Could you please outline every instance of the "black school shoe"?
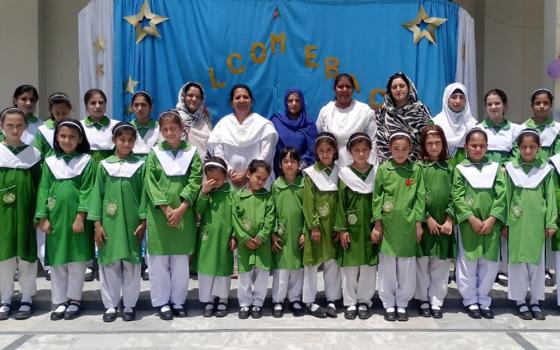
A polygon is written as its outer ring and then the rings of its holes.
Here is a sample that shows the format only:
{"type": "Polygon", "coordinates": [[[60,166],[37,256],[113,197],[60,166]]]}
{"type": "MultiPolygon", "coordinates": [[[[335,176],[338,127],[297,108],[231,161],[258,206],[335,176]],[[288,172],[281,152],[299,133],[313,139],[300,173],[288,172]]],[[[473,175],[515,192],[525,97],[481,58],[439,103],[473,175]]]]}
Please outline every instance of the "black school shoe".
{"type": "Polygon", "coordinates": [[[367,304],[363,303],[359,303],[358,306],[357,313],[358,311],[358,318],[362,320],[368,319],[370,316],[370,309],[367,304]]]}
{"type": "Polygon", "coordinates": [[[350,307],[347,307],[344,311],[344,318],[349,320],[353,320],[354,319],[357,317],[357,307],[355,306],[352,307],[354,308],[350,310],[350,307]]]}
{"type": "Polygon", "coordinates": [[[468,316],[474,319],[479,319],[482,317],[480,308],[476,304],[472,304],[465,307],[465,311],[467,312],[468,316]],[[472,305],[476,305],[478,307],[474,308],[470,308],[472,305]]]}
{"type": "Polygon", "coordinates": [[[337,318],[337,314],[336,305],[334,301],[328,301],[327,304],[326,308],[325,306],[326,311],[326,315],[331,318],[337,318]]]}
{"type": "Polygon", "coordinates": [[[219,318],[227,316],[228,312],[227,305],[226,303],[218,303],[218,304],[215,309],[214,316],[219,318]]]}
{"type": "Polygon", "coordinates": [[[173,320],[174,316],[173,317],[173,312],[169,306],[169,305],[166,304],[159,307],[158,315],[161,320],[170,321],[168,320],[173,320]],[[166,307],[168,308],[164,311],[163,308],[166,307]]]}
{"type": "Polygon", "coordinates": [[[397,311],[397,320],[403,322],[405,322],[409,320],[409,319],[406,308],[405,307],[403,311],[398,311],[398,308],[397,311]]]}
{"type": "Polygon", "coordinates": [[[508,276],[503,273],[498,273],[496,277],[495,282],[504,287],[507,287],[508,285],[508,276]]]}
{"type": "Polygon", "coordinates": [[[209,302],[205,304],[202,314],[203,317],[209,317],[213,316],[215,309],[214,303],[213,302],[209,302]]]}
{"type": "Polygon", "coordinates": [[[305,315],[305,309],[301,302],[295,301],[296,302],[291,302],[289,305],[289,309],[292,313],[294,317],[300,317],[305,315]]]}
{"type": "Polygon", "coordinates": [[[443,313],[441,308],[439,309],[437,309],[431,308],[431,314],[434,319],[441,319],[443,317],[443,313]]]}
{"type": "Polygon", "coordinates": [[[531,311],[526,303],[524,303],[517,306],[517,312],[519,317],[524,320],[531,320],[533,319],[533,315],[531,311]]]}
{"type": "Polygon", "coordinates": [[[545,314],[544,313],[538,304],[532,304],[530,307],[532,315],[535,320],[545,320],[546,318],[545,314]]]}
{"type": "Polygon", "coordinates": [[[427,318],[432,316],[431,309],[431,307],[429,303],[424,301],[420,303],[418,310],[420,316],[423,317],[427,318]]]}
{"type": "Polygon", "coordinates": [[[32,303],[26,302],[21,302],[18,311],[14,314],[14,318],[17,320],[23,320],[27,319],[31,317],[33,313],[33,307],[32,303]],[[23,306],[28,306],[28,310],[21,310],[22,305],[23,306]]]}
{"type": "Polygon", "coordinates": [[[11,304],[7,303],[2,303],[0,306],[4,307],[5,306],[9,308],[8,311],[4,312],[0,312],[0,320],[7,320],[9,318],[11,311],[11,304]]]}
{"type": "Polygon", "coordinates": [[[178,308],[176,308],[172,306],[171,305],[171,309],[174,316],[178,318],[183,318],[187,317],[187,312],[185,308],[184,307],[178,308]]]}
{"type": "Polygon", "coordinates": [[[123,311],[122,317],[123,321],[127,322],[136,320],[136,313],[135,308],[131,307],[132,311],[128,312],[123,311]]]}
{"type": "Polygon", "coordinates": [[[318,318],[326,318],[327,316],[327,309],[315,303],[311,303],[307,308],[310,315],[311,315],[318,318]],[[314,307],[316,309],[313,311],[314,307]]]}
{"type": "Polygon", "coordinates": [[[245,307],[241,307],[238,314],[239,319],[245,319],[249,318],[250,314],[251,307],[247,306],[243,306],[245,307]]]}
{"type": "Polygon", "coordinates": [[[117,313],[115,308],[115,312],[108,312],[109,310],[108,308],[104,313],[102,317],[103,322],[108,322],[106,323],[113,322],[117,319],[117,313]]]}
{"type": "Polygon", "coordinates": [[[283,316],[283,304],[281,303],[276,303],[273,305],[272,316],[275,318],[282,318],[283,316]]]}
{"type": "Polygon", "coordinates": [[[486,309],[480,308],[480,314],[483,318],[488,319],[492,319],[494,318],[494,314],[493,312],[490,308],[486,309]]]}
{"type": "Polygon", "coordinates": [[[251,313],[251,317],[254,319],[258,319],[262,317],[262,307],[256,306],[252,306],[250,313],[251,313]]]}
{"type": "Polygon", "coordinates": [[[397,317],[396,310],[390,311],[387,310],[389,309],[385,309],[384,320],[386,321],[393,322],[397,320],[397,317]]]}
{"type": "Polygon", "coordinates": [[[70,302],[68,305],[69,308],[71,305],[76,306],[76,309],[71,311],[68,310],[68,308],[66,310],[64,313],[64,320],[71,320],[76,318],[80,316],[81,311],[81,307],[79,303],[74,302],[70,302]]]}
{"type": "Polygon", "coordinates": [[[65,310],[68,306],[68,304],[66,303],[61,303],[56,306],[55,311],[58,307],[63,306],[66,308],[62,311],[60,312],[52,311],[50,315],[50,320],[55,321],[60,320],[64,318],[65,310]]]}

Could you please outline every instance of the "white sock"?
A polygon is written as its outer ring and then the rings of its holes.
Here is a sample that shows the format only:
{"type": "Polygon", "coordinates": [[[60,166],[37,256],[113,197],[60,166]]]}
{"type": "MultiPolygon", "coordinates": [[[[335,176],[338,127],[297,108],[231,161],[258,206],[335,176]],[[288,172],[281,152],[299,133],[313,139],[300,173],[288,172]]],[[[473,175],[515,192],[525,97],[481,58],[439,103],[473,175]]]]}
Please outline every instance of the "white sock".
{"type": "Polygon", "coordinates": [[[79,309],[77,305],[71,304],[66,308],[66,311],[71,312],[77,311],[79,309]]]}
{"type": "Polygon", "coordinates": [[[293,303],[293,308],[297,309],[301,309],[302,308],[301,304],[297,301],[293,303]]]}
{"type": "Polygon", "coordinates": [[[169,305],[166,305],[160,308],[161,313],[162,312],[166,312],[171,310],[169,305]]]}
{"type": "Polygon", "coordinates": [[[433,305],[431,306],[432,310],[440,310],[441,308],[442,307],[435,305],[433,305]]]}
{"type": "Polygon", "coordinates": [[[183,309],[183,306],[179,304],[173,304],[173,308],[176,309],[181,310],[179,309],[183,309]]]}
{"type": "Polygon", "coordinates": [[[406,311],[406,309],[402,307],[398,307],[397,309],[397,313],[405,313],[406,311]]]}
{"type": "Polygon", "coordinates": [[[61,313],[65,311],[67,307],[66,305],[62,304],[60,305],[56,308],[54,312],[59,313],[61,313]]]}
{"type": "Polygon", "coordinates": [[[29,311],[31,310],[30,306],[26,305],[20,305],[19,309],[17,310],[22,311],[29,311]]]}
{"type": "Polygon", "coordinates": [[[354,305],[349,306],[347,307],[347,311],[354,311],[356,310],[356,306],[354,305]]]}
{"type": "Polygon", "coordinates": [[[226,305],[222,304],[218,304],[217,309],[222,311],[227,309],[226,308],[227,303],[226,305]]]}
{"type": "Polygon", "coordinates": [[[135,310],[131,307],[125,307],[123,311],[126,313],[131,313],[135,310]]]}
{"type": "Polygon", "coordinates": [[[212,310],[214,309],[214,305],[210,303],[209,303],[205,306],[205,310],[212,310]]]}
{"type": "Polygon", "coordinates": [[[274,305],[274,310],[281,310],[283,309],[282,304],[278,303],[274,305]]]}
{"type": "Polygon", "coordinates": [[[395,308],[394,307],[390,307],[386,309],[387,314],[388,313],[392,313],[395,312],[395,308]]]}
{"type": "Polygon", "coordinates": [[[106,310],[106,313],[116,313],[116,309],[114,308],[110,308],[106,310]]]}
{"type": "Polygon", "coordinates": [[[10,311],[10,307],[6,305],[0,307],[0,312],[8,312],[10,311]]]}
{"type": "Polygon", "coordinates": [[[475,310],[479,309],[478,305],[477,304],[473,304],[468,307],[470,310],[475,310]]]}
{"type": "Polygon", "coordinates": [[[358,308],[358,310],[366,311],[367,310],[367,306],[362,304],[362,306],[361,304],[358,308]]]}

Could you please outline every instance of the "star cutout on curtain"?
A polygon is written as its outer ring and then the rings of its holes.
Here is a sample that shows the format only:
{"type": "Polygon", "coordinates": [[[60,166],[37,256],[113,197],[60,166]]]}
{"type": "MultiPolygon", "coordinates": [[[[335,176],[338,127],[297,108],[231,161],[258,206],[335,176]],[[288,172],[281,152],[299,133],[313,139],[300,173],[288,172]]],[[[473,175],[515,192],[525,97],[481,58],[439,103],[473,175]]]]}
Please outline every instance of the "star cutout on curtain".
{"type": "Polygon", "coordinates": [[[96,40],[94,41],[93,45],[95,49],[96,52],[99,53],[105,50],[105,41],[103,37],[102,36],[98,36],[96,40]]]}
{"type": "Polygon", "coordinates": [[[129,74],[129,77],[126,83],[125,84],[125,91],[131,94],[134,94],[135,91],[134,90],[138,84],[139,82],[132,79],[132,78],[129,74]]]}
{"type": "Polygon", "coordinates": [[[413,41],[415,45],[424,37],[429,40],[432,44],[436,44],[436,40],[435,29],[442,24],[448,20],[446,18],[430,17],[429,18],[423,6],[421,5],[419,10],[415,19],[411,21],[403,23],[402,26],[409,30],[413,33],[413,41]],[[418,26],[423,22],[423,23],[427,24],[427,29],[423,30],[418,26]]]}
{"type": "Polygon", "coordinates": [[[105,64],[97,64],[96,67],[96,72],[97,76],[101,76],[100,77],[104,75],[105,74],[104,65],[105,64]]]}
{"type": "Polygon", "coordinates": [[[136,33],[136,44],[140,43],[147,35],[149,35],[160,38],[161,37],[155,25],[157,25],[169,19],[167,17],[159,16],[159,15],[152,13],[149,5],[148,0],[145,0],[144,4],[142,5],[139,13],[135,15],[123,17],[125,20],[135,27],[136,33]],[[148,26],[142,27],[141,23],[144,18],[149,20],[148,26]]]}

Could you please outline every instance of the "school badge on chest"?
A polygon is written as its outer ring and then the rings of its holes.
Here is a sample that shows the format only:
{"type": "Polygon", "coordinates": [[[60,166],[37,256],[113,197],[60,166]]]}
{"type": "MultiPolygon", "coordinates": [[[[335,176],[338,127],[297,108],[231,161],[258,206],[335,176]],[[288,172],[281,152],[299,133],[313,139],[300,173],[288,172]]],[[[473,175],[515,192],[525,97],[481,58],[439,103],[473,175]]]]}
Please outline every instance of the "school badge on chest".
{"type": "Polygon", "coordinates": [[[3,194],[3,202],[6,204],[12,204],[14,203],[16,199],[16,195],[14,193],[10,192],[3,194]]]}
{"type": "Polygon", "coordinates": [[[242,220],[242,225],[245,231],[250,231],[252,229],[252,225],[251,221],[245,218],[245,219],[242,220]]]}
{"type": "Polygon", "coordinates": [[[522,214],[523,210],[521,206],[517,205],[516,205],[512,207],[512,214],[517,218],[519,218],[522,214]]]}
{"type": "Polygon", "coordinates": [[[56,200],[55,197],[49,197],[47,200],[47,207],[49,210],[53,210],[56,204],[56,200]]]}
{"type": "Polygon", "coordinates": [[[330,211],[329,208],[328,204],[324,204],[320,206],[317,209],[318,212],[320,217],[324,217],[328,216],[330,211]]]}
{"type": "Polygon", "coordinates": [[[117,213],[118,207],[116,203],[115,202],[111,202],[107,204],[106,208],[106,212],[109,216],[113,216],[117,213]]]}
{"type": "Polygon", "coordinates": [[[472,195],[468,195],[466,196],[465,197],[465,203],[468,205],[466,206],[472,207],[474,203],[474,197],[472,195]]]}
{"type": "Polygon", "coordinates": [[[347,220],[350,225],[354,225],[358,222],[358,218],[355,214],[351,213],[353,214],[348,214],[347,219],[347,220]]]}
{"type": "Polygon", "coordinates": [[[383,211],[387,213],[392,211],[394,208],[394,203],[391,201],[385,201],[383,205],[383,211]]]}

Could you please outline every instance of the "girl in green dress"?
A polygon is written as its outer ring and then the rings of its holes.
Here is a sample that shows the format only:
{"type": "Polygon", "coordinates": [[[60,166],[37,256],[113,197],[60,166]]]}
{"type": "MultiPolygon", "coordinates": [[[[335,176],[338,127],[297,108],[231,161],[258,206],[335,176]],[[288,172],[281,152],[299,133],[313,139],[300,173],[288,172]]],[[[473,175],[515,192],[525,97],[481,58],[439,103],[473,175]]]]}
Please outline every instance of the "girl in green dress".
{"type": "Polygon", "coordinates": [[[304,267],[303,300],[310,314],[316,317],[323,318],[327,317],[337,318],[337,313],[335,302],[342,298],[340,270],[336,261],[338,236],[334,230],[335,218],[338,202],[338,177],[339,167],[335,162],[339,155],[336,138],[331,132],[320,132],[315,141],[315,150],[317,162],[304,170],[303,209],[306,228],[304,245],[303,262],[304,267]],[[323,263],[323,272],[325,293],[327,300],[327,304],[324,308],[315,302],[317,291],[317,276],[318,268],[323,263]]]}
{"type": "Polygon", "coordinates": [[[37,89],[31,85],[25,84],[17,87],[14,92],[13,97],[13,106],[24,111],[26,115],[27,127],[22,136],[22,141],[28,145],[32,145],[38,129],[44,122],[38,117],[34,115],[39,97],[37,89]]]}
{"type": "Polygon", "coordinates": [[[153,106],[152,97],[147,91],[138,91],[132,96],[131,105],[132,110],[136,118],[130,122],[137,130],[138,134],[136,138],[136,142],[134,146],[133,153],[143,159],[145,159],[150,150],[157,144],[160,135],[158,124],[150,118],[153,106]]]}
{"type": "Polygon", "coordinates": [[[227,307],[234,262],[233,252],[236,248],[236,242],[234,236],[232,220],[232,203],[234,195],[234,191],[231,185],[227,180],[227,166],[224,160],[218,157],[209,157],[204,166],[205,180],[203,181],[201,191],[196,203],[196,213],[200,218],[200,224],[197,242],[196,264],[198,273],[199,295],[200,302],[205,304],[203,312],[203,317],[209,317],[213,315],[217,317],[223,317],[227,315],[227,307]],[[215,298],[219,299],[215,306],[215,298]]]}
{"type": "Polygon", "coordinates": [[[304,310],[301,303],[303,280],[302,250],[304,241],[304,223],[302,202],[303,184],[303,179],[299,173],[301,158],[299,151],[294,147],[285,147],[277,156],[279,162],[278,167],[281,175],[274,182],[271,190],[274,202],[276,214],[276,228],[272,236],[273,264],[273,275],[272,294],[274,306],[273,311],[273,317],[282,317],[284,300],[288,298],[290,311],[296,316],[304,316],[304,310]]]}
{"type": "Polygon", "coordinates": [[[422,223],[425,217],[425,191],[421,166],[409,160],[412,143],[410,136],[404,132],[396,132],[390,136],[389,141],[390,159],[380,165],[376,175],[373,199],[373,216],[374,226],[371,236],[373,243],[380,244],[379,265],[379,295],[385,309],[385,321],[408,321],[407,307],[415,292],[416,270],[416,256],[417,244],[422,237],[423,232],[422,223]]]}
{"type": "Polygon", "coordinates": [[[351,135],[347,143],[346,147],[353,160],[352,164],[341,169],[339,173],[338,206],[334,230],[339,233],[341,248],[338,253],[337,263],[340,267],[341,273],[343,303],[346,308],[344,313],[345,319],[353,319],[357,316],[361,319],[367,319],[370,315],[369,310],[372,304],[371,300],[374,294],[377,275],[378,253],[378,245],[371,242],[372,221],[372,212],[371,207],[373,190],[375,178],[375,167],[368,162],[372,146],[371,138],[366,134],[359,132],[351,135]]]}
{"type": "Polygon", "coordinates": [[[194,206],[200,191],[202,176],[202,164],[196,148],[181,139],[185,128],[179,114],[175,109],[162,112],[159,118],[159,127],[164,140],[151,150],[146,161],[146,190],[149,198],[147,220],[148,231],[147,244],[151,302],[158,309],[161,320],[170,320],[174,317],[187,317],[184,306],[188,290],[189,274],[189,258],[196,250],[196,224],[194,206]]]}
{"type": "Polygon", "coordinates": [[[51,314],[51,320],[72,319],[79,316],[84,276],[87,265],[94,257],[94,246],[92,225],[85,220],[89,207],[90,193],[94,183],[94,170],[89,150],[89,145],[82,126],[79,122],[72,120],[66,120],[57,125],[54,136],[54,155],[46,158],[43,164],[42,173],[37,200],[37,205],[35,217],[40,220],[39,227],[46,235],[46,264],[51,266],[52,303],[58,306],[51,314]]]}
{"type": "Polygon", "coordinates": [[[416,285],[415,298],[420,302],[419,311],[421,316],[427,317],[442,318],[441,308],[446,294],[449,275],[450,259],[455,259],[455,242],[453,232],[453,213],[451,195],[451,186],[453,167],[448,163],[447,142],[443,129],[437,125],[429,125],[421,130],[421,159],[418,163],[422,170],[426,191],[426,218],[423,224],[424,233],[418,246],[416,262],[416,285]]]}
{"type": "Polygon", "coordinates": [[[465,148],[468,158],[459,163],[454,171],[451,192],[456,219],[460,229],[458,236],[459,251],[457,261],[457,285],[467,312],[471,318],[485,318],[490,319],[495,316],[490,308],[491,300],[489,294],[499,268],[500,240],[500,227],[505,223],[506,211],[505,172],[501,164],[486,157],[486,152],[488,141],[486,132],[480,128],[473,128],[465,135],[465,148]]]}
{"type": "Polygon", "coordinates": [[[17,108],[7,108],[0,114],[0,126],[6,137],[0,144],[0,290],[1,303],[0,308],[0,321],[8,318],[12,310],[12,298],[14,291],[14,274],[18,271],[18,280],[21,291],[21,302],[15,315],[15,319],[26,319],[32,315],[32,297],[36,292],[37,255],[35,230],[33,226],[33,220],[29,217],[29,213],[34,211],[36,190],[39,176],[41,156],[38,150],[31,146],[26,145],[21,139],[26,126],[26,117],[25,112],[17,108]]]}
{"type": "Polygon", "coordinates": [[[540,320],[544,320],[545,316],[539,305],[539,301],[545,298],[544,288],[545,282],[545,264],[544,253],[546,237],[551,237],[556,231],[557,212],[554,181],[554,173],[551,165],[539,158],[540,144],[539,130],[534,129],[524,129],[517,138],[517,145],[520,155],[505,164],[507,176],[507,226],[502,231],[503,235],[508,238],[508,270],[509,282],[508,295],[509,299],[516,301],[519,317],[526,320],[534,318],[540,320]],[[530,292],[529,307],[526,302],[528,288],[530,292]]]}
{"type": "Polygon", "coordinates": [[[88,214],[88,220],[94,221],[95,233],[95,240],[98,250],[99,268],[102,300],[106,310],[103,316],[103,321],[110,322],[115,321],[122,294],[123,307],[123,321],[131,321],[135,319],[135,309],[140,290],[140,242],[142,241],[146,225],[146,209],[144,185],[144,161],[131,153],[138,135],[136,130],[130,123],[120,122],[113,129],[113,141],[115,145],[115,154],[101,161],[96,173],[94,189],[91,194],[90,208],[88,214]]]}
{"type": "Polygon", "coordinates": [[[249,163],[246,174],[247,178],[247,188],[240,189],[234,198],[233,207],[233,223],[234,231],[238,244],[237,264],[239,272],[238,297],[240,308],[238,315],[240,319],[246,319],[250,315],[254,318],[260,318],[262,314],[262,308],[267,291],[269,273],[272,262],[272,251],[270,238],[275,222],[274,204],[271,193],[264,188],[271,171],[270,165],[266,161],[254,159],[249,163]]]}

